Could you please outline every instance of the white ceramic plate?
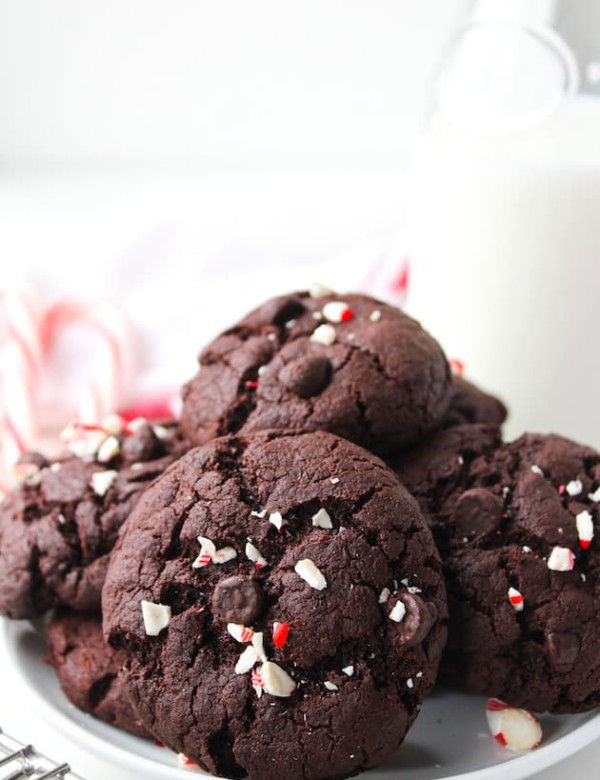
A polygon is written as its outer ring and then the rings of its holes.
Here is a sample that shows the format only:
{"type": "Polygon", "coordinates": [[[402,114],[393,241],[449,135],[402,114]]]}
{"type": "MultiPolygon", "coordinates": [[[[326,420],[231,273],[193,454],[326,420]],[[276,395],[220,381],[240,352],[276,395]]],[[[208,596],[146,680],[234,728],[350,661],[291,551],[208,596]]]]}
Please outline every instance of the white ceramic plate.
{"type": "MultiPolygon", "coordinates": [[[[487,728],[485,713],[485,698],[441,690],[428,699],[417,722],[401,748],[384,766],[360,776],[360,780],[434,780],[441,777],[457,780],[518,780],[529,776],[569,756],[600,736],[600,716],[598,712],[567,716],[542,716],[543,742],[540,748],[528,754],[520,755],[509,752],[492,738],[487,728]]],[[[148,780],[181,780],[182,772],[173,753],[150,742],[125,734],[77,710],[62,694],[52,668],[43,663],[44,647],[40,631],[26,622],[5,622],[2,628],[2,638],[6,655],[14,671],[24,682],[39,713],[71,740],[98,756],[148,780]]]]}

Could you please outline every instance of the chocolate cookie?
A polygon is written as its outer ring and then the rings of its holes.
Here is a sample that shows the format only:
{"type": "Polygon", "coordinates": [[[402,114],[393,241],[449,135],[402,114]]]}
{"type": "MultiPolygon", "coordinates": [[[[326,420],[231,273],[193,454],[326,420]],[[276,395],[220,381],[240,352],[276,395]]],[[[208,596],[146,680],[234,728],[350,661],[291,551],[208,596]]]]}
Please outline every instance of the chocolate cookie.
{"type": "Polygon", "coordinates": [[[52,619],[46,634],[46,645],[48,659],[56,671],[63,692],[76,707],[103,721],[141,737],[150,737],[149,733],[136,716],[127,698],[120,677],[120,672],[125,660],[124,653],[113,649],[104,642],[101,616],[97,613],[81,613],[65,610],[57,613],[52,619]]]}
{"type": "Polygon", "coordinates": [[[112,556],[103,596],[104,632],[115,646],[129,648],[128,681],[133,704],[146,726],[173,750],[184,753],[211,773],[255,780],[341,778],[378,764],[399,745],[432,686],[445,640],[446,604],[439,558],[417,504],[381,460],[351,443],[325,432],[280,434],[268,432],[245,437],[225,436],[189,452],[146,492],[134,510],[112,556]]]}
{"type": "Polygon", "coordinates": [[[366,296],[326,294],[320,297],[299,293],[270,299],[216,339],[199,355],[200,371],[183,389],[182,429],[196,445],[226,433],[247,433],[265,429],[328,430],[379,453],[396,451],[414,441],[439,422],[449,403],[450,370],[439,345],[413,320],[395,308],[366,296]]]}
{"type": "Polygon", "coordinates": [[[462,424],[481,423],[497,426],[503,425],[508,413],[506,407],[501,400],[486,392],[472,383],[459,376],[453,376],[450,394],[450,403],[441,423],[441,427],[449,427],[462,424]]]}
{"type": "Polygon", "coordinates": [[[600,453],[557,436],[526,435],[511,444],[495,447],[493,432],[470,427],[443,432],[425,448],[398,465],[398,474],[418,496],[425,511],[430,513],[432,530],[442,552],[449,596],[451,622],[449,643],[444,663],[446,671],[460,679],[468,690],[497,697],[511,704],[537,711],[570,712],[584,711],[600,705],[600,555],[594,535],[599,516],[600,488],[600,453]]]}
{"type": "Polygon", "coordinates": [[[146,486],[188,447],[175,424],[153,426],[144,421],[136,421],[127,431],[110,433],[107,429],[82,426],[71,427],[67,435],[70,452],[51,463],[35,453],[23,457],[18,465],[24,482],[0,504],[0,613],[13,618],[32,618],[55,606],[68,605],[79,610],[94,610],[100,607],[100,594],[110,553],[119,529],[146,486]]]}

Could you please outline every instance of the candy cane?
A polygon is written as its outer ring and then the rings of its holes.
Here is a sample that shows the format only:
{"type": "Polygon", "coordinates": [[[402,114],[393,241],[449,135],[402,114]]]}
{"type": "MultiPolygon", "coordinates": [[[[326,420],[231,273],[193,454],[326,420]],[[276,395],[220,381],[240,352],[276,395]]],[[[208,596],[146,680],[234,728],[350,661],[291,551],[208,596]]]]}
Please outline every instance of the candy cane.
{"type": "Polygon", "coordinates": [[[100,337],[100,348],[96,349],[93,356],[92,375],[88,388],[82,395],[77,413],[81,421],[98,422],[118,407],[131,376],[133,364],[132,333],[130,326],[116,306],[106,302],[87,305],[79,302],[59,302],[46,311],[42,325],[42,336],[46,354],[50,350],[58,335],[63,329],[78,326],[90,329],[100,337]]]}
{"type": "Polygon", "coordinates": [[[404,305],[408,293],[409,281],[410,259],[405,250],[403,237],[396,237],[389,240],[378,255],[369,266],[360,284],[360,289],[375,296],[381,296],[399,305],[404,305]]]}
{"type": "Polygon", "coordinates": [[[21,454],[31,447],[37,433],[36,383],[39,375],[42,357],[42,348],[39,326],[39,316],[31,296],[25,292],[9,291],[0,291],[0,432],[2,447],[0,467],[0,488],[4,493],[10,488],[12,467],[21,454]]]}

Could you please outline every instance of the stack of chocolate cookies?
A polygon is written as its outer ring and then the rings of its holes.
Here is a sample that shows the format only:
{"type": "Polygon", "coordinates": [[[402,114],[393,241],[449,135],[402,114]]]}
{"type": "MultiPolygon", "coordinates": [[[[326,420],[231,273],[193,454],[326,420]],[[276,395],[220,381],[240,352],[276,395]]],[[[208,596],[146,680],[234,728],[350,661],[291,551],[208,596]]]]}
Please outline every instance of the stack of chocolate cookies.
{"type": "Polygon", "coordinates": [[[528,435],[506,445],[499,430],[507,411],[501,402],[454,375],[438,343],[402,311],[363,295],[337,296],[321,288],[268,300],[202,350],[198,374],[184,387],[180,423],[108,421],[98,427],[73,426],[67,439],[71,450],[52,463],[32,454],[18,466],[24,480],[0,507],[0,612],[12,618],[33,618],[53,610],[47,634],[48,653],[67,695],[81,709],[136,734],[151,735],[211,773],[232,778],[340,779],[379,764],[400,745],[441,670],[451,684],[537,711],[578,712],[600,704],[599,562],[594,536],[600,501],[600,454],[557,436],[528,435]]]}

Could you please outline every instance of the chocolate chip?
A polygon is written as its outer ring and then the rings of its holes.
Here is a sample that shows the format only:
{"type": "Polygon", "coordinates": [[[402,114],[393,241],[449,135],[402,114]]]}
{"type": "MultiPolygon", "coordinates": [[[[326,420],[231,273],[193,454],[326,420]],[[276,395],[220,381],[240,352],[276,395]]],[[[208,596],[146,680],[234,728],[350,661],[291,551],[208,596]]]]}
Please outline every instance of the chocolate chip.
{"type": "Polygon", "coordinates": [[[276,298],[266,303],[262,308],[261,313],[263,318],[268,322],[275,325],[283,325],[287,322],[300,316],[305,312],[305,308],[300,299],[296,297],[285,297],[283,298],[276,298]]]}
{"type": "Polygon", "coordinates": [[[565,670],[572,667],[580,652],[580,643],[579,639],[576,635],[568,633],[558,633],[552,632],[547,635],[546,651],[549,663],[552,669],[557,670],[565,670]]]}
{"type": "Polygon", "coordinates": [[[162,444],[154,432],[151,425],[147,423],[136,429],[134,433],[124,438],[122,445],[122,452],[125,459],[132,462],[143,462],[151,460],[161,455],[162,444]]]}
{"type": "Polygon", "coordinates": [[[464,492],[460,497],[454,508],[453,519],[458,534],[462,536],[471,536],[488,533],[499,527],[502,519],[503,509],[501,501],[486,489],[475,488],[464,492]]]}
{"type": "Polygon", "coordinates": [[[250,626],[260,614],[263,600],[263,594],[260,584],[255,580],[249,577],[241,575],[233,575],[219,581],[215,589],[212,600],[212,610],[221,617],[224,622],[232,622],[250,626]]]}
{"type": "Polygon", "coordinates": [[[437,619],[438,615],[437,607],[433,604],[425,601],[418,596],[411,594],[402,594],[401,599],[406,608],[406,614],[398,626],[400,642],[407,647],[411,647],[416,645],[421,644],[430,631],[437,619]]]}
{"type": "Polygon", "coordinates": [[[331,374],[331,364],[327,357],[319,356],[305,356],[292,361],[283,367],[279,373],[279,379],[285,387],[300,398],[308,398],[317,394],[328,384],[331,374]]]}

